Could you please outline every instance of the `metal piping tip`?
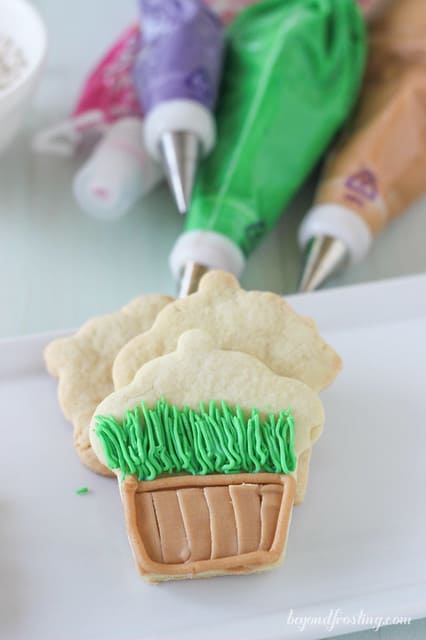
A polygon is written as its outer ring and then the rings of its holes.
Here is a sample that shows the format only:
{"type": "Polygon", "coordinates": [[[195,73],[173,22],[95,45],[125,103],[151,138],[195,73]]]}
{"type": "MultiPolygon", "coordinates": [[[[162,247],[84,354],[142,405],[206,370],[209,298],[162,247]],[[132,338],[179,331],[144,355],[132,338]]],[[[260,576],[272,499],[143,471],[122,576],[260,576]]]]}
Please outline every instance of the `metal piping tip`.
{"type": "Polygon", "coordinates": [[[319,288],[329,277],[337,272],[347,263],[349,256],[347,246],[339,239],[328,236],[320,236],[311,240],[308,244],[306,248],[303,271],[299,287],[299,292],[310,292],[319,288]]]}
{"type": "Polygon", "coordinates": [[[191,132],[186,132],[179,131],[175,132],[167,132],[162,135],[160,143],[160,148],[163,160],[164,167],[169,185],[172,192],[178,209],[181,214],[186,214],[190,204],[200,152],[200,142],[197,136],[191,132]]]}
{"type": "Polygon", "coordinates": [[[186,264],[183,270],[180,285],[179,294],[179,298],[185,297],[197,291],[201,279],[209,269],[206,265],[201,264],[191,261],[186,264]]]}

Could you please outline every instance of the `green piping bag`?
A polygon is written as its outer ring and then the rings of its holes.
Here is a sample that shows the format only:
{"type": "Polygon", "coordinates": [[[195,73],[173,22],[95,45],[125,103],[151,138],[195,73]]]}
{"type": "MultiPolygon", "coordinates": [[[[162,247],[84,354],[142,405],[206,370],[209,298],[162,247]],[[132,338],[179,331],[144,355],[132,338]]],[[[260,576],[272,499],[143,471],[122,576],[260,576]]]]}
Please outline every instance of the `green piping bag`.
{"type": "Polygon", "coordinates": [[[176,278],[185,278],[187,294],[194,285],[194,275],[210,267],[232,271],[238,278],[244,266],[245,259],[265,234],[277,221],[289,201],[318,161],[335,134],[348,115],[358,94],[366,56],[366,38],[363,20],[355,0],[265,0],[245,9],[227,30],[227,51],[217,114],[218,140],[215,148],[200,166],[184,232],[177,241],[170,257],[171,268],[176,278]]]}

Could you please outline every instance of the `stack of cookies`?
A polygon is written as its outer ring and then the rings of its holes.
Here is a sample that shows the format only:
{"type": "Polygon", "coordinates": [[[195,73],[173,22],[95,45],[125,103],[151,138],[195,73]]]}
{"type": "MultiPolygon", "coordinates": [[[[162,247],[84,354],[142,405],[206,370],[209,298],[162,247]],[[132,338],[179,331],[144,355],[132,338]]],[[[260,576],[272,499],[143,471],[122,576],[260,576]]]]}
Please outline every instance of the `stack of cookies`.
{"type": "Polygon", "coordinates": [[[47,347],[45,355],[48,371],[59,379],[59,400],[65,416],[73,423],[75,448],[83,463],[97,473],[118,477],[130,543],[140,573],[152,582],[182,578],[248,573],[271,568],[283,559],[293,504],[304,501],[312,446],[322,431],[325,416],[317,393],[332,382],[342,365],[339,356],[319,335],[313,322],[295,313],[282,297],[271,293],[242,291],[234,277],[226,273],[212,271],[203,276],[198,293],[179,300],[154,295],[141,297],[114,314],[89,321],[74,336],[54,341],[47,347]]]}

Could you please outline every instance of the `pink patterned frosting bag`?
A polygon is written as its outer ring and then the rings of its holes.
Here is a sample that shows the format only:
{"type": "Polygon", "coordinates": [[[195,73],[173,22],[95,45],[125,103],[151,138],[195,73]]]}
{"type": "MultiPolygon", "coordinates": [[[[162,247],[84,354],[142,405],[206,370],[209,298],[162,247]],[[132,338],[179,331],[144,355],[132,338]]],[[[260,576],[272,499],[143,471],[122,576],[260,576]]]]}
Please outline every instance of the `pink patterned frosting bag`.
{"type": "Polygon", "coordinates": [[[137,53],[140,47],[140,33],[138,25],[134,24],[125,31],[115,43],[111,46],[86,79],[76,105],[69,119],[54,125],[36,134],[33,140],[33,149],[37,152],[66,156],[72,155],[88,133],[102,135],[109,125],[122,118],[134,116],[142,117],[140,104],[133,85],[132,70],[137,53]]]}
{"type": "Polygon", "coordinates": [[[90,74],[85,83],[82,93],[72,114],[74,118],[85,112],[95,110],[100,110],[106,123],[111,123],[120,118],[141,114],[141,108],[134,87],[132,79],[132,70],[135,58],[140,47],[140,31],[136,24],[126,30],[119,39],[111,48],[90,74]]]}

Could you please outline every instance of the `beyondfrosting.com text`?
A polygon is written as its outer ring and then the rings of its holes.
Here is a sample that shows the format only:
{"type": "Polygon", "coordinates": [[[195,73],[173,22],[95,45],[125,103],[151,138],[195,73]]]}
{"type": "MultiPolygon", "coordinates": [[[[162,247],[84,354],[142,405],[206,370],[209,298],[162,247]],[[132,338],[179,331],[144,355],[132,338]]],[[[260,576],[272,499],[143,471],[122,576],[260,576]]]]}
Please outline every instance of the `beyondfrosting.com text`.
{"type": "Polygon", "coordinates": [[[377,616],[369,614],[362,609],[356,615],[346,615],[342,609],[339,608],[335,609],[331,609],[327,615],[300,615],[292,609],[289,612],[286,621],[287,625],[293,625],[301,632],[312,626],[319,626],[324,628],[327,632],[331,633],[339,627],[352,627],[370,629],[377,631],[383,627],[391,625],[409,625],[413,619],[407,616],[377,616]]]}

